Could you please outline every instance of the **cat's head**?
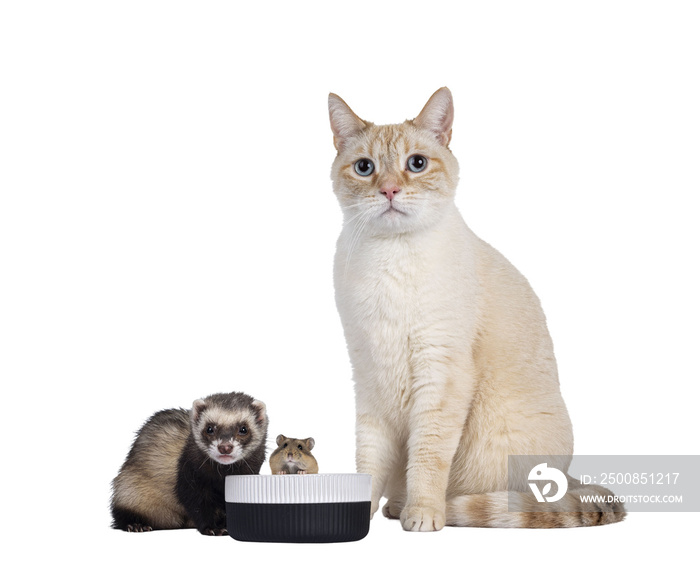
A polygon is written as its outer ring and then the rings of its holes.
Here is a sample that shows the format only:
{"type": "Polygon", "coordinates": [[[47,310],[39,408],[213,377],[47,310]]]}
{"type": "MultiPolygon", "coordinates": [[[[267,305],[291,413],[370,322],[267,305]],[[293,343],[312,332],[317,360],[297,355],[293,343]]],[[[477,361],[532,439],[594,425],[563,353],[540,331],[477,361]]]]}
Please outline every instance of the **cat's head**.
{"type": "Polygon", "coordinates": [[[448,147],[452,133],[453,107],[451,92],[444,87],[434,93],[416,118],[397,125],[377,125],[359,118],[339,96],[330,93],[329,100],[330,121],[338,154],[332,168],[333,187],[344,213],[345,222],[376,234],[406,233],[431,226],[437,222],[453,199],[458,180],[458,164],[448,147]]]}

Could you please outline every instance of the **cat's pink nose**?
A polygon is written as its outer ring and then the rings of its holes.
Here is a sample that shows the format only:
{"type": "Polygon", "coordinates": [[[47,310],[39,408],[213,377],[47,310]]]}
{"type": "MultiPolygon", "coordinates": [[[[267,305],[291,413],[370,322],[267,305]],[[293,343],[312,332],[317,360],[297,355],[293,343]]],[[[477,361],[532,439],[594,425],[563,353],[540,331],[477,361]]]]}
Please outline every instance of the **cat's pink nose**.
{"type": "Polygon", "coordinates": [[[380,188],[380,193],[384,194],[389,201],[393,200],[393,197],[400,192],[401,189],[394,185],[388,185],[380,188]]]}

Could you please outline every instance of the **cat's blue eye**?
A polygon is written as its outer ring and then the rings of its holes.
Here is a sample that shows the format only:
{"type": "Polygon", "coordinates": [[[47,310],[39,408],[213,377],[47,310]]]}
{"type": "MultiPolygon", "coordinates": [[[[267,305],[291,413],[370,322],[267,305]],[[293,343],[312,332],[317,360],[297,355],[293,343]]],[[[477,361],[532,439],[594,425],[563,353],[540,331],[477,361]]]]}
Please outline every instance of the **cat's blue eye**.
{"type": "Polygon", "coordinates": [[[415,172],[421,172],[426,168],[428,163],[428,159],[424,156],[416,154],[409,157],[407,163],[407,167],[410,171],[415,172]]]}
{"type": "Polygon", "coordinates": [[[362,158],[364,159],[360,159],[354,163],[354,168],[357,174],[361,176],[368,176],[372,174],[375,168],[373,163],[371,160],[362,158]]]}

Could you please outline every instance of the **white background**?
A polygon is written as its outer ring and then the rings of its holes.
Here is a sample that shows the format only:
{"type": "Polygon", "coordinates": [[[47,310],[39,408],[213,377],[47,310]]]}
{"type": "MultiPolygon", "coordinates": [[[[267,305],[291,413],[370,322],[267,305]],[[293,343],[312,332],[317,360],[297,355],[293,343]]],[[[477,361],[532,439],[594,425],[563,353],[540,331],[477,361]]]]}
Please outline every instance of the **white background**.
{"type": "Polygon", "coordinates": [[[418,566],[450,557],[461,567],[524,567],[670,563],[691,552],[700,521],[697,514],[633,514],[622,524],[599,528],[546,531],[455,529],[417,536],[378,515],[367,538],[358,543],[320,546],[245,544],[188,530],[132,535],[109,529],[109,487],[141,422],[158,409],[181,406],[214,391],[244,390],[268,403],[271,446],[277,433],[314,438],[322,472],[354,471],[354,406],[349,364],[333,297],[332,258],[342,219],[328,179],[334,153],[325,104],[329,90],[339,93],[361,117],[380,123],[415,117],[434,90],[446,84],[453,92],[456,108],[452,149],[462,165],[457,202],[470,227],[504,253],[532,282],[548,316],[579,454],[698,454],[699,239],[697,195],[700,188],[700,10],[695,2],[317,2],[121,2],[5,2],[0,9],[0,356],[3,416],[2,513],[4,556],[16,549],[27,568],[67,560],[74,567],[334,567],[369,562],[418,566]]]}

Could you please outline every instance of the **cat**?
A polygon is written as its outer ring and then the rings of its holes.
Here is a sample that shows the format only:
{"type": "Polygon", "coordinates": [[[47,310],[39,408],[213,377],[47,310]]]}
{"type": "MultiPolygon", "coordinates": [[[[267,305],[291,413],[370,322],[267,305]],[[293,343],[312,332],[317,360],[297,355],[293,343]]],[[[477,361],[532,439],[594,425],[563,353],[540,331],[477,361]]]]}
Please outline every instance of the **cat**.
{"type": "MultiPolygon", "coordinates": [[[[434,93],[416,118],[397,125],[377,125],[359,118],[338,95],[329,94],[330,120],[336,154],[330,177],[344,217],[334,262],[336,300],[353,369],[356,405],[356,470],[373,475],[371,514],[377,512],[382,497],[388,498],[382,512],[389,518],[398,518],[405,530],[424,531],[440,530],[444,525],[527,527],[582,526],[615,522],[625,517],[622,506],[599,500],[592,511],[584,509],[579,495],[608,490],[578,484],[573,478],[564,501],[569,512],[508,512],[508,455],[556,455],[554,467],[566,472],[573,449],[572,426],[560,390],[553,348],[540,302],[524,277],[496,250],[476,236],[465,224],[454,202],[459,166],[449,147],[454,115],[452,93],[444,87],[434,93]]],[[[535,497],[524,488],[513,497],[520,511],[535,503],[535,497]]]]}

